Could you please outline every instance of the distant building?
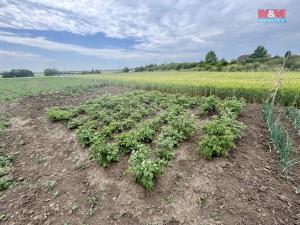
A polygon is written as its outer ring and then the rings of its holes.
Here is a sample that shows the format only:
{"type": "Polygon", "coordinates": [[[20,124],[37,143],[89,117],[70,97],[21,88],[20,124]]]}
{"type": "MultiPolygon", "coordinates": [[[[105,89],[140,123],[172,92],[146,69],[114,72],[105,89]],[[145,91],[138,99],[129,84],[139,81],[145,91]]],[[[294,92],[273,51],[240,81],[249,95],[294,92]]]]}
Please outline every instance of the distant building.
{"type": "Polygon", "coordinates": [[[239,62],[244,62],[249,58],[250,54],[246,54],[248,55],[242,55],[238,57],[236,61],[239,62]]]}

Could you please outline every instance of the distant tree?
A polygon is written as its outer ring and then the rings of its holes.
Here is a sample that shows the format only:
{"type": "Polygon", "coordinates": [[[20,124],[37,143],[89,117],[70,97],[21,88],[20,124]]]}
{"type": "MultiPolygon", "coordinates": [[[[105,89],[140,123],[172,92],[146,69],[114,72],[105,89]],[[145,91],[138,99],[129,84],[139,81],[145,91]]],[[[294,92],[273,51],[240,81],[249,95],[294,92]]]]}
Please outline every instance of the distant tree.
{"type": "Polygon", "coordinates": [[[211,64],[216,64],[217,62],[217,57],[215,52],[214,51],[210,51],[206,54],[205,61],[206,63],[211,64]]]}
{"type": "Polygon", "coordinates": [[[47,76],[54,76],[62,74],[61,73],[61,72],[54,68],[50,69],[45,69],[44,71],[44,75],[47,76]]]}
{"type": "Polygon", "coordinates": [[[14,69],[9,72],[6,72],[2,73],[2,77],[5,78],[10,78],[25,77],[33,77],[34,75],[32,71],[23,69],[14,69]]]}
{"type": "Polygon", "coordinates": [[[249,58],[254,59],[259,59],[263,58],[268,57],[268,53],[264,46],[259,46],[254,50],[254,54],[253,52],[249,57],[249,58]]]}
{"type": "Polygon", "coordinates": [[[125,67],[122,71],[126,73],[130,71],[129,68],[125,67]]]}
{"type": "Polygon", "coordinates": [[[225,66],[229,64],[226,60],[227,59],[222,58],[219,63],[221,66],[225,66]]]}

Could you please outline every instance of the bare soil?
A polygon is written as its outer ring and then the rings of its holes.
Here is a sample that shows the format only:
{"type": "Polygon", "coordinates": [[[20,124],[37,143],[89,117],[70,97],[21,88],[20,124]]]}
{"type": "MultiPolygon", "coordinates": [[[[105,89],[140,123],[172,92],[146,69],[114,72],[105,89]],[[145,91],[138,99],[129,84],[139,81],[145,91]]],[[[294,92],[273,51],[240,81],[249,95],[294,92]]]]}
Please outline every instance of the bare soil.
{"type": "Polygon", "coordinates": [[[261,118],[261,105],[249,104],[239,120],[248,125],[242,137],[237,143],[229,158],[218,158],[208,162],[198,154],[198,142],[201,135],[201,127],[209,118],[198,120],[199,128],[193,137],[179,145],[173,166],[167,168],[163,176],[158,179],[155,188],[152,192],[146,192],[141,186],[136,184],[130,175],[123,175],[126,170],[128,157],[124,157],[118,162],[107,168],[101,168],[96,163],[89,160],[88,149],[79,145],[73,131],[68,130],[63,124],[50,122],[47,118],[46,113],[47,108],[54,106],[75,105],[94,97],[105,93],[118,94],[124,93],[124,89],[112,86],[103,88],[78,96],[62,96],[58,94],[27,97],[17,102],[8,104],[1,104],[0,110],[7,115],[10,125],[1,139],[2,150],[15,155],[12,172],[17,184],[0,194],[0,212],[7,216],[2,223],[12,225],[38,224],[99,225],[113,224],[126,225],[150,224],[171,225],[189,224],[193,225],[234,224],[273,224],[300,224],[300,197],[295,192],[295,184],[283,176],[276,152],[270,150],[268,143],[269,139],[269,134],[261,118]],[[56,181],[52,190],[47,190],[47,181],[56,181]]]}

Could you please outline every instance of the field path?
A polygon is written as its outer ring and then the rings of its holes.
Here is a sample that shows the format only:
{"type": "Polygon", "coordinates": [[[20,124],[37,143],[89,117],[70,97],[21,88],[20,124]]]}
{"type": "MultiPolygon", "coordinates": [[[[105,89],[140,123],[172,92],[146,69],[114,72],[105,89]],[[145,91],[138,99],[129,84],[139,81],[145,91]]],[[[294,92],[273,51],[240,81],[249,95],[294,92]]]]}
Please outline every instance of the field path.
{"type": "Polygon", "coordinates": [[[229,158],[222,158],[211,161],[204,160],[197,152],[198,141],[201,136],[201,127],[209,118],[197,121],[198,128],[195,134],[191,139],[180,144],[173,166],[167,168],[164,174],[157,182],[154,191],[146,192],[140,185],[136,185],[131,176],[123,175],[127,167],[127,157],[121,158],[119,162],[105,169],[100,167],[88,159],[88,149],[83,148],[78,144],[73,131],[68,130],[63,124],[49,122],[46,115],[46,110],[51,106],[75,105],[86,100],[105,93],[120,94],[125,90],[113,86],[100,88],[89,92],[81,96],[63,96],[57,94],[29,97],[14,103],[0,105],[0,110],[8,116],[10,126],[0,141],[4,151],[15,155],[12,172],[16,181],[16,185],[0,194],[0,211],[6,215],[6,219],[0,224],[14,225],[37,224],[100,225],[117,224],[121,225],[134,224],[142,224],[177,225],[181,224],[202,225],[222,224],[226,225],[237,224],[261,224],[265,225],[282,224],[300,224],[300,196],[295,194],[293,183],[282,176],[281,169],[276,152],[269,152],[268,139],[268,132],[264,126],[260,115],[261,105],[250,104],[239,119],[248,126],[229,158]]]}

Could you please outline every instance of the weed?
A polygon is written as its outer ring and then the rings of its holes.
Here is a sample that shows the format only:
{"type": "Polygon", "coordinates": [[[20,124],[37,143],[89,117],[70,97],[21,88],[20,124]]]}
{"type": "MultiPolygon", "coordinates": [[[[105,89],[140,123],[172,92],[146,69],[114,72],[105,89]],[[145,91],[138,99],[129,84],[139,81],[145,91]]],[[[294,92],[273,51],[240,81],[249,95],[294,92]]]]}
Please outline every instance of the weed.
{"type": "Polygon", "coordinates": [[[46,186],[47,191],[53,191],[57,184],[57,182],[56,181],[48,180],[44,183],[45,188],[46,186]]]}
{"type": "Polygon", "coordinates": [[[205,204],[206,200],[203,196],[199,196],[197,200],[197,205],[198,207],[203,208],[203,207],[205,204]]]}
{"type": "Polygon", "coordinates": [[[89,209],[89,216],[91,216],[95,213],[97,202],[98,204],[98,200],[96,196],[94,195],[92,195],[89,199],[90,208],[89,209]]]}
{"type": "Polygon", "coordinates": [[[54,191],[52,194],[54,198],[58,197],[60,194],[60,192],[58,191],[54,191]]]}
{"type": "Polygon", "coordinates": [[[77,211],[78,211],[80,207],[78,203],[74,203],[71,208],[69,212],[71,214],[72,214],[77,211]]]}
{"type": "Polygon", "coordinates": [[[5,214],[0,212],[0,223],[2,220],[3,222],[6,217],[6,215],[5,214]]]}
{"type": "Polygon", "coordinates": [[[3,191],[10,187],[13,183],[13,179],[9,176],[8,176],[4,175],[6,176],[0,177],[0,191],[3,191]]]}

